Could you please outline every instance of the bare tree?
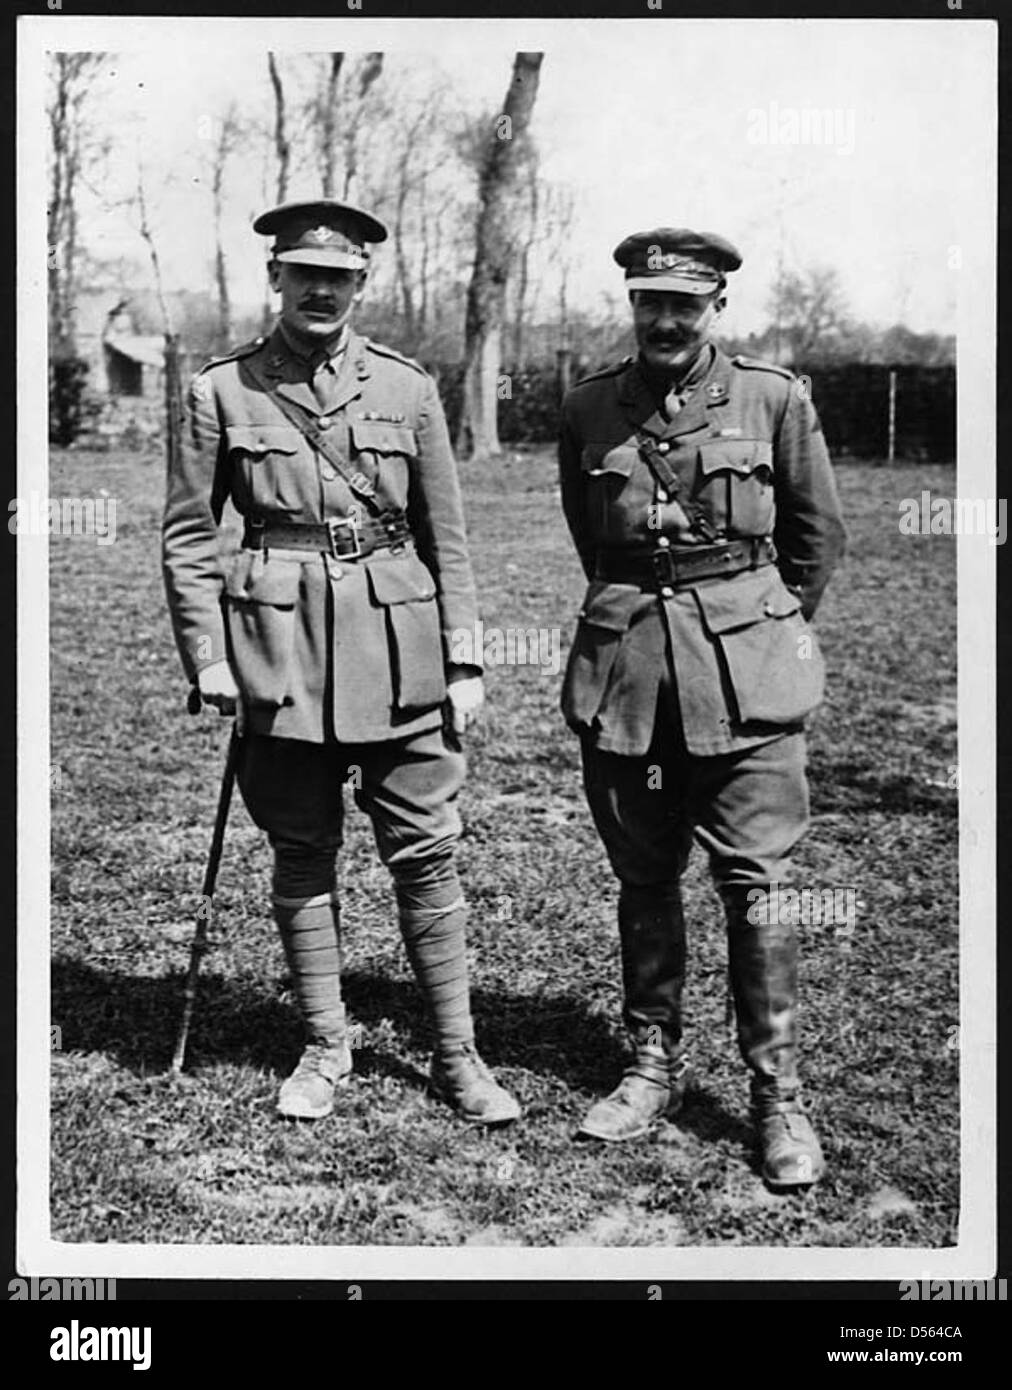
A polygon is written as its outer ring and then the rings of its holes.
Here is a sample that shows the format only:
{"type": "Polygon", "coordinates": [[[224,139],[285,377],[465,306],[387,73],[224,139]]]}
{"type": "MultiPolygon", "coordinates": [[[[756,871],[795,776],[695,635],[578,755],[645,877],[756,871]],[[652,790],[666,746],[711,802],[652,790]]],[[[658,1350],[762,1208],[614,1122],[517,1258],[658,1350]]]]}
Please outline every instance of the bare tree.
{"type": "Polygon", "coordinates": [[[139,234],[147,246],[152,269],[153,278],[164,335],[167,339],[173,336],[173,327],[171,315],[163,284],[159,254],[149,216],[144,167],[138,152],[135,202],[139,234]]]}
{"type": "Polygon", "coordinates": [[[525,339],[526,317],[531,276],[530,271],[531,252],[539,234],[539,207],[541,199],[541,188],[537,161],[532,147],[528,146],[528,157],[525,161],[527,181],[527,214],[525,232],[518,259],[513,328],[512,361],[514,368],[519,371],[525,370],[525,339]]]}
{"type": "Polygon", "coordinates": [[[315,96],[315,117],[318,136],[317,145],[323,197],[333,197],[336,165],[338,84],[345,56],[343,52],[330,53],[325,78],[315,96]]]}
{"type": "Polygon", "coordinates": [[[274,101],[274,145],[277,163],[276,203],[280,204],[286,201],[288,187],[291,157],[291,145],[287,134],[285,93],[280,72],[274,52],[268,52],[268,66],[274,101]]]}
{"type": "Polygon", "coordinates": [[[178,336],[175,331],[167,298],[165,294],[157,245],[149,218],[143,163],[138,152],[137,167],[136,206],[139,233],[148,248],[164,337],[164,392],[167,459],[170,467],[177,463],[182,445],[183,411],[180,372],[178,336]]]}
{"type": "Polygon", "coordinates": [[[79,250],[77,193],[88,159],[96,152],[90,143],[84,115],[86,98],[105,61],[106,55],[99,53],[57,53],[52,54],[52,90],[48,110],[51,144],[49,213],[49,252],[48,266],[50,349],[55,358],[70,358],[76,353],[75,320],[79,250]]]}
{"type": "Polygon", "coordinates": [[[366,53],[357,68],[357,92],[356,109],[350,113],[343,126],[343,141],[345,165],[343,187],[343,199],[351,199],[358,171],[359,133],[364,123],[363,119],[366,103],[370,90],[381,75],[384,56],[382,52],[366,53]]]}
{"type": "Polygon", "coordinates": [[[846,305],[838,271],[832,267],[813,266],[801,271],[785,271],[776,278],[769,306],[779,339],[781,332],[787,340],[793,364],[799,364],[812,360],[813,356],[831,354],[848,324],[846,305]]]}
{"type": "Polygon", "coordinates": [[[549,241],[553,263],[558,267],[558,311],[559,345],[561,349],[569,349],[569,282],[572,266],[572,229],[575,213],[575,201],[572,189],[562,185],[554,185],[548,192],[548,203],[549,241]]]}
{"type": "Polygon", "coordinates": [[[463,455],[501,453],[497,430],[497,380],[500,367],[500,342],[507,280],[514,254],[515,232],[515,191],[531,116],[536,99],[543,53],[517,52],[503,110],[488,135],[479,182],[479,204],[474,265],[468,291],[465,327],[463,403],[457,446],[463,455]]]}
{"type": "Polygon", "coordinates": [[[430,117],[427,108],[421,107],[412,122],[405,127],[405,137],[396,164],[396,186],[392,227],[396,270],[406,337],[413,340],[416,330],[416,316],[413,277],[406,249],[405,238],[408,197],[415,185],[424,183],[424,167],[419,168],[416,158],[416,139],[423,124],[430,117]]]}
{"type": "Polygon", "coordinates": [[[226,167],[240,140],[242,129],[236,106],[232,102],[222,118],[218,137],[213,147],[211,184],[215,243],[215,277],[218,305],[218,324],[219,348],[226,349],[231,345],[233,338],[232,316],[222,229],[224,205],[224,187],[226,167]]]}

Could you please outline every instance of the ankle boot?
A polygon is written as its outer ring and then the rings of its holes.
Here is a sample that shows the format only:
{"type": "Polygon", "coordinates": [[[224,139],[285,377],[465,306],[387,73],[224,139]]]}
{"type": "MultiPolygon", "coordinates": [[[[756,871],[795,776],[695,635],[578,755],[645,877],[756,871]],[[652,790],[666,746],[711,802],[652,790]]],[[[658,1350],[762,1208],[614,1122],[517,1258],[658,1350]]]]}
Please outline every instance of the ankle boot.
{"type": "Polygon", "coordinates": [[[515,1098],[498,1083],[478,1052],[472,1041],[434,1052],[429,1078],[431,1089],[469,1124],[492,1127],[509,1123],[520,1117],[521,1109],[515,1098]]]}
{"type": "Polygon", "coordinates": [[[609,1142],[622,1142],[644,1136],[660,1117],[674,1118],[683,1104],[688,1074],[688,1064],[685,1058],[673,1054],[668,1046],[651,1046],[642,1042],[636,1047],[634,1057],[614,1091],[591,1106],[578,1130],[577,1134],[609,1142]]]}
{"type": "Polygon", "coordinates": [[[735,1005],[739,1046],[743,1059],[752,1072],[751,1105],[763,1178],[774,1191],[809,1185],[819,1180],[825,1171],[825,1161],[817,1135],[804,1112],[797,1069],[797,929],[791,922],[752,923],[747,917],[747,889],[724,891],[727,910],[730,976],[735,1005]]]}
{"type": "Polygon", "coordinates": [[[455,872],[446,862],[413,870],[411,878],[403,873],[397,882],[400,927],[406,950],[423,996],[434,1045],[429,1077],[430,1089],[470,1124],[495,1126],[515,1121],[521,1114],[520,1104],[497,1082],[475,1047],[468,982],[465,929],[467,910],[455,872]]]}
{"type": "Polygon", "coordinates": [[[335,1087],[346,1084],[353,1068],[347,1037],[347,1020],[340,987],[339,908],[335,895],[327,893],[307,898],[274,897],[274,913],[303,1022],[306,1044],[300,1063],[281,1088],[277,1104],[278,1112],[287,1118],[318,1119],[332,1113],[335,1087]]]}

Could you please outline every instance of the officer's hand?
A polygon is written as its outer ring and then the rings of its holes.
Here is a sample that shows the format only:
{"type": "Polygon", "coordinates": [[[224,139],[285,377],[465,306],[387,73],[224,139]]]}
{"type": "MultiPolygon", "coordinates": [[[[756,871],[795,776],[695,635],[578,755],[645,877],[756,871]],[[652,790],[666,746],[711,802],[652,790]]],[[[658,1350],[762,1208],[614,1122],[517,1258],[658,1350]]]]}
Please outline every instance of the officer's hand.
{"type": "Polygon", "coordinates": [[[227,660],[220,660],[209,665],[198,672],[197,681],[202,700],[206,703],[215,706],[222,715],[235,714],[239,691],[227,660]]]}
{"type": "Polygon", "coordinates": [[[448,698],[450,706],[453,732],[458,735],[463,734],[471,724],[475,723],[484,700],[484,688],[482,676],[461,675],[457,676],[452,673],[448,677],[448,698]]]}

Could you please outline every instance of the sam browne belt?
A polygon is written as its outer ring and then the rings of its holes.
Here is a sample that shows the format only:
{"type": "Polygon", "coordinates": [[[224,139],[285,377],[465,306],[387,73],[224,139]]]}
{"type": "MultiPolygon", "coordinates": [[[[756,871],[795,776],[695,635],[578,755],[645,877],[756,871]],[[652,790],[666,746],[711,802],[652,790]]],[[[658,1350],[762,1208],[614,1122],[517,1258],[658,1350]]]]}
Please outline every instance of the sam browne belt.
{"type": "Polygon", "coordinates": [[[302,523],[285,521],[246,519],[243,540],[243,547],[256,550],[276,548],[323,552],[335,558],[353,560],[366,556],[379,549],[401,547],[412,538],[405,513],[398,509],[389,509],[377,517],[358,518],[355,514],[333,518],[323,523],[302,523]]]}
{"type": "Polygon", "coordinates": [[[660,544],[652,550],[624,548],[599,549],[597,553],[595,579],[606,582],[636,585],[647,590],[657,590],[685,588],[700,580],[720,576],[726,576],[772,563],[777,557],[771,537],[763,536],[678,548],[660,544]]]}

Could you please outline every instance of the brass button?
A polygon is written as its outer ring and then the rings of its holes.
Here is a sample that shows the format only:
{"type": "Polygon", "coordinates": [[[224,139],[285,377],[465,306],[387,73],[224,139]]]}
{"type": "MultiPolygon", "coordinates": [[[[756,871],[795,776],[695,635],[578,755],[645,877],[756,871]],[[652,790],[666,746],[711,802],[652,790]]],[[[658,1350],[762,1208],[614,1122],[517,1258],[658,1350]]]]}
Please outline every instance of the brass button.
{"type": "Polygon", "coordinates": [[[660,593],[663,598],[669,598],[673,597],[674,591],[672,587],[668,586],[661,587],[660,593]]]}
{"type": "Polygon", "coordinates": [[[763,606],[763,613],[767,616],[772,616],[775,610],[770,602],[766,602],[763,606]]]}
{"type": "Polygon", "coordinates": [[[663,454],[668,452],[670,448],[670,444],[666,441],[663,440],[658,443],[657,448],[658,452],[663,454]]]}
{"type": "Polygon", "coordinates": [[[670,542],[669,538],[665,536],[658,537],[657,545],[662,548],[667,548],[670,546],[670,542]]]}
{"type": "Polygon", "coordinates": [[[318,428],[324,431],[330,429],[332,422],[328,417],[321,417],[318,422],[318,428]]]}
{"type": "Polygon", "coordinates": [[[320,470],[321,478],[325,481],[333,481],[338,477],[336,470],[328,464],[322,464],[320,470]]]}
{"type": "Polygon", "coordinates": [[[670,500],[668,493],[664,491],[659,491],[657,495],[657,499],[659,503],[664,504],[668,503],[670,500]]]}
{"type": "Polygon", "coordinates": [[[335,580],[340,580],[343,576],[343,571],[337,560],[329,556],[327,558],[327,566],[330,577],[335,580]]]}

